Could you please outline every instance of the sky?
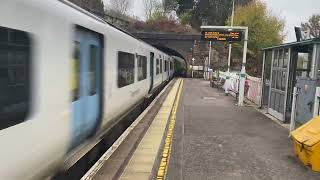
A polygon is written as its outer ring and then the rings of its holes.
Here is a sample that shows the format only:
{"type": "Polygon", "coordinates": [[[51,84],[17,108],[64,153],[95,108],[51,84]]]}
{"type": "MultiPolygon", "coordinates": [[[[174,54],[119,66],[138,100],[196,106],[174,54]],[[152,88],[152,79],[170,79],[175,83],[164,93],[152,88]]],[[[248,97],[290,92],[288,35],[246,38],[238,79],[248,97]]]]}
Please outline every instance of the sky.
{"type": "MultiPolygon", "coordinates": [[[[320,14],[320,0],[261,0],[267,3],[268,9],[275,15],[285,19],[286,22],[285,31],[287,35],[285,42],[291,42],[296,41],[294,29],[294,26],[300,26],[301,22],[306,22],[312,14],[320,14]]],[[[132,7],[130,14],[138,17],[143,20],[145,19],[143,0],[130,0],[133,2],[132,7]]],[[[111,0],[103,0],[105,4],[111,0]]]]}
{"type": "Polygon", "coordinates": [[[264,0],[267,4],[268,8],[273,14],[281,17],[285,19],[286,22],[285,31],[287,35],[285,42],[291,42],[296,41],[295,33],[294,30],[294,26],[300,26],[302,22],[306,22],[312,14],[320,14],[320,1],[318,0],[264,0]]]}
{"type": "MultiPolygon", "coordinates": [[[[131,15],[136,16],[143,20],[145,20],[145,14],[144,10],[145,11],[143,3],[143,0],[129,0],[132,1],[132,5],[131,9],[129,13],[131,15]]],[[[106,6],[107,5],[111,3],[109,2],[112,0],[102,0],[106,6]]],[[[160,1],[162,0],[158,0],[160,1]]]]}

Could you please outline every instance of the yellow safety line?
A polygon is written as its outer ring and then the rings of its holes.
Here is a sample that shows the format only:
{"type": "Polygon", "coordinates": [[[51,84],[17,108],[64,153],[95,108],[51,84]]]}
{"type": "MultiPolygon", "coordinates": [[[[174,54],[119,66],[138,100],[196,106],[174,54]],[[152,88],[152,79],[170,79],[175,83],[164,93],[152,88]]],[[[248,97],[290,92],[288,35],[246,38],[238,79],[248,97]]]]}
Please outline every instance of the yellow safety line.
{"type": "Polygon", "coordinates": [[[171,112],[169,124],[167,134],[165,140],[162,156],[160,163],[160,164],[157,175],[157,180],[164,180],[167,172],[171,151],[173,135],[176,119],[176,115],[178,106],[179,104],[179,100],[181,95],[183,84],[183,80],[181,80],[179,88],[174,104],[171,112]]]}

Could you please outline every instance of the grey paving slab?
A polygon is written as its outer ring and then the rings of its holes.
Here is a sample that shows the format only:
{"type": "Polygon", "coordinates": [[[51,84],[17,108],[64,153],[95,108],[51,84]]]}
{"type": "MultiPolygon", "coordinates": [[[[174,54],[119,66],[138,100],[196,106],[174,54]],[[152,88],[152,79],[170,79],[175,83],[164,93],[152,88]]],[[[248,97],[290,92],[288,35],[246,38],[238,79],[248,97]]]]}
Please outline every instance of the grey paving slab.
{"type": "Polygon", "coordinates": [[[187,180],[248,180],[316,180],[320,179],[320,174],[312,172],[309,168],[305,167],[297,160],[292,152],[292,145],[287,130],[271,120],[251,107],[240,107],[233,105],[236,103],[235,98],[228,96],[224,96],[224,92],[210,87],[208,82],[197,79],[185,79],[184,84],[183,92],[178,110],[175,130],[173,140],[172,151],[167,174],[167,180],[178,180],[182,179],[187,180]]]}

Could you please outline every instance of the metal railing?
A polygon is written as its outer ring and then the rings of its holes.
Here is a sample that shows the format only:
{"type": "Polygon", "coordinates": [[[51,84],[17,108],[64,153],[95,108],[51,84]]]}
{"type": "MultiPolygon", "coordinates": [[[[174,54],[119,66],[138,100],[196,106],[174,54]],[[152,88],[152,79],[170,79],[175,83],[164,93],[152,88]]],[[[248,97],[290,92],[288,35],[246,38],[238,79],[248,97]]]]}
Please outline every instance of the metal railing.
{"type": "MultiPolygon", "coordinates": [[[[245,90],[245,98],[250,101],[254,103],[259,106],[260,106],[261,102],[261,87],[262,89],[261,82],[261,78],[259,78],[247,75],[246,77],[245,90]]],[[[227,79],[228,75],[229,76],[229,77],[228,81],[224,84],[223,89],[226,89],[226,87],[228,91],[231,91],[237,93],[239,92],[239,84],[240,80],[239,73],[237,72],[230,72],[230,76],[227,72],[220,71],[219,73],[219,77],[222,78],[227,79]]],[[[216,75],[215,75],[216,77],[218,76],[216,75]]]]}

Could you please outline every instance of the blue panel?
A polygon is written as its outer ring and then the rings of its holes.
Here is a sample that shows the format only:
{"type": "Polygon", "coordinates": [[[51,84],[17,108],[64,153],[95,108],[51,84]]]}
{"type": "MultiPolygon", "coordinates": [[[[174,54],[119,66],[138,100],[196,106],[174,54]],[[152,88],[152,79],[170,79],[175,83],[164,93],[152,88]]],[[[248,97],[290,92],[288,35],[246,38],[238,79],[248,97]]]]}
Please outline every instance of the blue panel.
{"type": "Polygon", "coordinates": [[[101,59],[102,49],[99,37],[95,34],[91,32],[83,31],[78,29],[76,32],[75,39],[80,45],[80,71],[78,76],[79,80],[79,96],[77,100],[72,102],[72,142],[71,149],[78,145],[93,134],[96,128],[99,124],[99,119],[101,95],[101,79],[102,73],[100,69],[102,65],[101,59]]]}

